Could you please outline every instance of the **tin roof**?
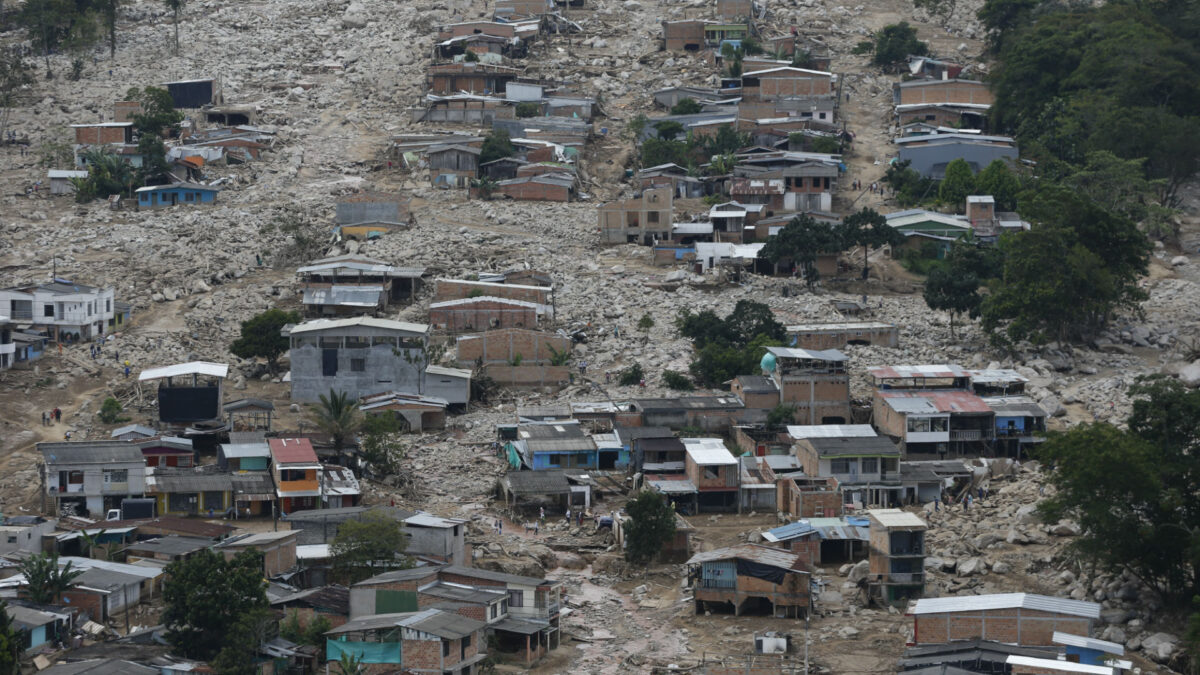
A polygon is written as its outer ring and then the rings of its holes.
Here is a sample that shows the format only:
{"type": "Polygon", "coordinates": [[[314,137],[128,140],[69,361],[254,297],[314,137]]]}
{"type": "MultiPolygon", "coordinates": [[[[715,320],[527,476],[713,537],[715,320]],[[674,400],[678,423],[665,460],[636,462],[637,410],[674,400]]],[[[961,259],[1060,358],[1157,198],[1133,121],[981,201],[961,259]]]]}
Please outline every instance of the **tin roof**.
{"type": "Polygon", "coordinates": [[[385,329],[412,333],[425,334],[429,332],[429,326],[425,324],[419,324],[367,317],[356,317],[344,319],[314,319],[291,327],[290,334],[304,333],[359,326],[385,329]]]}
{"type": "Polygon", "coordinates": [[[505,475],[502,480],[508,487],[509,491],[516,495],[545,495],[566,494],[570,493],[570,485],[562,471],[514,471],[505,475]]]}
{"type": "Polygon", "coordinates": [[[203,375],[224,378],[228,376],[229,365],[225,364],[197,361],[184,363],[142,370],[138,378],[139,382],[183,375],[203,375]]]}
{"type": "Polygon", "coordinates": [[[1099,619],[1101,606],[1097,603],[1026,593],[993,594],[919,599],[912,604],[907,613],[915,615],[1020,608],[1070,615],[1093,619],[1099,619]]]}
{"type": "Polygon", "coordinates": [[[309,305],[333,305],[347,307],[373,308],[379,305],[384,290],[382,286],[360,285],[335,285],[328,288],[309,288],[303,289],[302,304],[309,305]]]}
{"type": "Polygon", "coordinates": [[[842,362],[848,359],[843,353],[836,349],[818,350],[771,346],[767,347],[767,351],[778,357],[826,361],[842,362]]]}
{"type": "Polygon", "coordinates": [[[1120,656],[1124,655],[1125,649],[1121,644],[1063,632],[1055,631],[1052,636],[1052,641],[1057,644],[1080,647],[1108,653],[1120,656]]]}
{"type": "Polygon", "coordinates": [[[898,509],[871,509],[866,512],[869,517],[874,519],[887,528],[926,528],[927,524],[919,517],[915,514],[898,509]]]}
{"type": "Polygon", "coordinates": [[[691,494],[699,491],[693,482],[687,479],[675,480],[648,480],[645,482],[648,486],[664,494],[691,494]]]}
{"type": "Polygon", "coordinates": [[[886,390],[877,392],[887,405],[898,412],[909,414],[926,414],[949,413],[969,414],[988,413],[993,412],[982,398],[971,392],[960,390],[886,390]]]}
{"type": "Polygon", "coordinates": [[[293,438],[289,439],[273,438],[267,440],[271,455],[277,464],[318,464],[318,459],[310,439],[304,438],[293,438]]]}
{"type": "Polygon", "coordinates": [[[688,455],[695,464],[704,466],[717,465],[737,465],[737,460],[724,445],[724,440],[717,438],[687,438],[681,439],[688,455]]]}
{"type": "Polygon", "coordinates": [[[1010,655],[1005,662],[1011,666],[1024,666],[1035,669],[1029,672],[1039,672],[1052,671],[1076,673],[1085,673],[1095,675],[1112,675],[1114,671],[1113,667],[1081,664],[1057,659],[1045,659],[1016,655],[1010,655]]]}
{"type": "Polygon", "coordinates": [[[786,541],[812,533],[816,533],[816,530],[808,521],[803,520],[775,528],[762,533],[763,539],[767,541],[774,542],[786,541]]]}
{"type": "Polygon", "coordinates": [[[139,463],[145,461],[142,453],[136,444],[125,441],[74,441],[72,442],[52,442],[38,443],[37,448],[42,454],[46,465],[77,464],[139,463]]]}
{"type": "Polygon", "coordinates": [[[868,374],[877,379],[939,379],[967,377],[968,372],[956,365],[938,364],[940,365],[905,365],[868,369],[868,374]]]}
{"type": "Polygon", "coordinates": [[[972,383],[981,384],[1016,383],[1027,383],[1028,379],[1021,375],[1017,371],[1010,369],[973,369],[963,371],[971,379],[972,383]]]}
{"type": "Polygon", "coordinates": [[[804,564],[800,556],[783,549],[752,544],[743,544],[736,546],[724,548],[696,554],[686,562],[690,565],[721,560],[741,559],[788,570],[802,571],[804,564]]]}
{"type": "Polygon", "coordinates": [[[793,439],[820,438],[870,438],[878,435],[873,427],[869,424],[857,425],[834,424],[826,425],[787,425],[787,432],[793,439]]]}
{"type": "Polygon", "coordinates": [[[838,322],[834,323],[818,323],[790,325],[786,326],[786,332],[794,333],[837,332],[851,330],[875,330],[896,329],[897,325],[881,322],[838,322]]]}
{"type": "Polygon", "coordinates": [[[808,444],[822,457],[841,456],[865,456],[894,455],[899,456],[900,450],[890,438],[881,436],[871,437],[814,437],[801,439],[801,442],[808,444]]]}

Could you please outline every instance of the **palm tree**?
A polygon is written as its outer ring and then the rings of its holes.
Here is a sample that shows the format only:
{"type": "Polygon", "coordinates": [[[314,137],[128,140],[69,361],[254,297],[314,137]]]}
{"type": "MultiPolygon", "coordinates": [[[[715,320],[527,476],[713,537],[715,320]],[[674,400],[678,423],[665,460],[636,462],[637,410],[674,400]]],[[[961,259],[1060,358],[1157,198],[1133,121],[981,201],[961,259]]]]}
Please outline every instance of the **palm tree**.
{"type": "Polygon", "coordinates": [[[30,600],[39,604],[51,604],[57,602],[63,592],[69,589],[76,578],[83,574],[85,570],[73,569],[71,561],[59,568],[57,552],[50,554],[34,554],[20,564],[20,570],[27,580],[27,593],[30,600]]]}
{"type": "Polygon", "coordinates": [[[175,54],[179,55],[179,32],[178,25],[179,15],[183,7],[185,0],[164,0],[166,8],[173,13],[174,32],[175,54]]]}
{"type": "Polygon", "coordinates": [[[327,396],[323,394],[319,396],[319,405],[312,408],[310,412],[310,420],[322,431],[329,434],[333,443],[335,452],[339,454],[345,444],[346,440],[360,429],[363,423],[361,414],[358,409],[357,402],[349,398],[347,392],[336,392],[332,388],[327,396]]]}

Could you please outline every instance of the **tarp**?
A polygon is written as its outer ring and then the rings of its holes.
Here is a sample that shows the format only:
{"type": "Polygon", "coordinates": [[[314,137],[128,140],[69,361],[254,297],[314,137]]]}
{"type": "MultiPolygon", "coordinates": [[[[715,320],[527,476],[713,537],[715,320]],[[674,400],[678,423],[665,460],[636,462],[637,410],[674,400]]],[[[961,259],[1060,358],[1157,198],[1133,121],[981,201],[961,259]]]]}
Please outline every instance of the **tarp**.
{"type": "Polygon", "coordinates": [[[749,576],[766,580],[774,584],[779,584],[783,583],[786,575],[785,570],[778,567],[763,564],[739,558],[736,562],[737,564],[737,574],[740,576],[749,576]]]}
{"type": "Polygon", "coordinates": [[[327,639],[326,646],[326,660],[335,662],[341,660],[343,654],[358,658],[361,663],[368,664],[401,664],[401,643],[372,643],[327,639]]]}

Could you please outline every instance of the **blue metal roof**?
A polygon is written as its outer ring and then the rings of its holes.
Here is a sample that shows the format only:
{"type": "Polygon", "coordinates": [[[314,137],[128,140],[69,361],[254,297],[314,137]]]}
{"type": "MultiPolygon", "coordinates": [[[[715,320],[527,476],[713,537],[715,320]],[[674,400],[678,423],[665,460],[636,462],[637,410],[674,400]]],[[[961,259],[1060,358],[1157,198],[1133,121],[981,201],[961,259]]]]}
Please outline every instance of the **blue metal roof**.
{"type": "Polygon", "coordinates": [[[797,521],[765,532],[763,536],[768,541],[786,541],[816,530],[808,521],[797,521]]]}

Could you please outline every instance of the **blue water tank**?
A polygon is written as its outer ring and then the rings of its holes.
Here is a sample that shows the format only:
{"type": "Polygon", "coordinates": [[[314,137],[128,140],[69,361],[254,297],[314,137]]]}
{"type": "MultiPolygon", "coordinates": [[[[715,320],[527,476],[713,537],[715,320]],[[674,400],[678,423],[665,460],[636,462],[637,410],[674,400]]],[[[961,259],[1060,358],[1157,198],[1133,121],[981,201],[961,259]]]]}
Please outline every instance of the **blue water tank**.
{"type": "Polygon", "coordinates": [[[761,359],[760,364],[761,369],[766,372],[774,372],[776,367],[776,356],[768,351],[761,359]]]}

